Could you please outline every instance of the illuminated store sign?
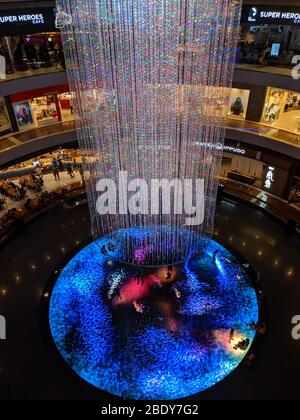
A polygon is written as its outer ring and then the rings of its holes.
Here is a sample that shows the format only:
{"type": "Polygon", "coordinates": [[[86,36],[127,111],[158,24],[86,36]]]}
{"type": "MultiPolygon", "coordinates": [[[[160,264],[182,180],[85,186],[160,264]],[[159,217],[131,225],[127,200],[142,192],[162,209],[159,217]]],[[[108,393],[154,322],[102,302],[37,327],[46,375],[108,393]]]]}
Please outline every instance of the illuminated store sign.
{"type": "Polygon", "coordinates": [[[293,24],[296,25],[300,24],[300,8],[294,7],[285,7],[287,6],[279,7],[258,6],[246,6],[243,8],[242,21],[243,23],[260,24],[270,24],[289,25],[293,24]]]}
{"type": "Polygon", "coordinates": [[[212,144],[212,143],[195,142],[194,144],[197,146],[201,146],[199,147],[204,148],[211,150],[213,150],[213,149],[225,152],[238,154],[243,155],[247,154],[246,153],[246,150],[239,147],[237,147],[226,145],[223,146],[221,143],[212,144]]]}
{"type": "Polygon", "coordinates": [[[0,24],[13,23],[17,23],[30,22],[33,24],[43,24],[45,23],[45,19],[43,14],[41,12],[40,14],[22,15],[2,16],[0,16],[0,24]]]}
{"type": "Polygon", "coordinates": [[[272,187],[274,180],[274,174],[275,168],[273,167],[269,167],[267,173],[264,186],[265,186],[266,189],[270,189],[272,187]]]}
{"type": "Polygon", "coordinates": [[[19,34],[21,35],[29,33],[34,33],[42,31],[50,31],[50,32],[55,30],[55,14],[53,8],[41,8],[37,9],[29,9],[24,11],[24,9],[20,9],[19,13],[15,10],[5,10],[0,13],[0,31],[2,36],[16,35],[19,34]]]}

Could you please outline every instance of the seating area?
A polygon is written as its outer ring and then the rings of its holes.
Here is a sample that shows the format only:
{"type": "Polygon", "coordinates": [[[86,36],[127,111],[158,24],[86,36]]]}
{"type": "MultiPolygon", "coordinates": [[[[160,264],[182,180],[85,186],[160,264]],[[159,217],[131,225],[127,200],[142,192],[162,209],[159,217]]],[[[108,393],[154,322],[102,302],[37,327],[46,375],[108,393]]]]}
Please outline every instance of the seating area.
{"type": "Polygon", "coordinates": [[[75,192],[83,191],[84,185],[79,172],[74,171],[74,177],[70,178],[64,170],[60,175],[59,181],[53,182],[52,174],[33,174],[29,176],[24,176],[0,182],[0,239],[4,237],[15,229],[22,228],[23,224],[35,214],[43,210],[56,203],[75,192]]]}

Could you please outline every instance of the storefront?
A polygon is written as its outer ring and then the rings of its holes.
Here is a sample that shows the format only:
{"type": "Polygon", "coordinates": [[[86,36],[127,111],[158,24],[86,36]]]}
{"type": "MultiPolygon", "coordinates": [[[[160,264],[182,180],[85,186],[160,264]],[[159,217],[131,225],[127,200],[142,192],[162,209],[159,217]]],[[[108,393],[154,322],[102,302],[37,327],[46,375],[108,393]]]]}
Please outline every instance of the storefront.
{"type": "Polygon", "coordinates": [[[250,94],[250,90],[246,90],[242,89],[232,88],[231,91],[230,104],[229,111],[228,113],[229,117],[239,119],[246,119],[247,112],[250,94]]]}
{"type": "Polygon", "coordinates": [[[226,140],[220,173],[220,177],[252,186],[275,195],[282,198],[288,199],[292,189],[297,185],[295,178],[298,163],[294,160],[274,152],[256,148],[254,146],[242,143],[241,144],[228,140],[226,140]]]}
{"type": "Polygon", "coordinates": [[[297,134],[300,133],[300,92],[287,91],[273,87],[268,87],[264,108],[261,120],[261,123],[297,134]]]}
{"type": "Polygon", "coordinates": [[[55,27],[55,14],[53,8],[36,8],[32,9],[19,11],[13,10],[0,11],[0,55],[5,56],[6,66],[6,73],[11,73],[15,71],[22,71],[33,70],[52,67],[63,68],[65,67],[63,55],[62,44],[60,34],[55,27]]]}
{"type": "Polygon", "coordinates": [[[43,89],[25,92],[20,94],[12,95],[10,99],[12,103],[16,119],[20,130],[24,130],[30,128],[43,126],[55,123],[74,120],[73,109],[73,99],[72,95],[68,90],[68,85],[54,87],[47,91],[43,89]]]}
{"type": "Polygon", "coordinates": [[[256,6],[245,5],[243,8],[241,23],[241,36],[239,46],[238,61],[241,63],[293,67],[292,59],[295,55],[300,53],[300,6],[295,6],[291,7],[271,5],[254,5],[256,6]]]}
{"type": "Polygon", "coordinates": [[[11,126],[4,98],[0,97],[0,136],[4,135],[5,134],[9,131],[11,130],[11,126]]]}

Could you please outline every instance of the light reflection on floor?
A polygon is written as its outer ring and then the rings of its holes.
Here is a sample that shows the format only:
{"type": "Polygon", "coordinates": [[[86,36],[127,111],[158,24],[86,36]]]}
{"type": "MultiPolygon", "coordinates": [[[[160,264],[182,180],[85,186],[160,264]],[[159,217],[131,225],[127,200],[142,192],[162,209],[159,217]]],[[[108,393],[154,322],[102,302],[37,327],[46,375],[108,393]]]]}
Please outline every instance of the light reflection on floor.
{"type": "Polygon", "coordinates": [[[258,306],[255,292],[250,285],[242,266],[229,252],[215,242],[203,238],[203,251],[196,257],[183,264],[173,267],[171,274],[167,273],[168,267],[142,268],[117,262],[117,243],[114,251],[106,256],[100,253],[99,245],[108,247],[109,239],[103,239],[100,244],[92,243],[76,255],[65,268],[58,279],[52,294],[50,308],[50,327],[56,345],[62,356],[75,372],[92,385],[116,395],[134,399],[175,399],[195,394],[212,386],[228,375],[240,364],[250,347],[255,335],[248,324],[258,321],[258,306]],[[249,339],[249,345],[243,350],[236,346],[244,339],[249,339]]]}

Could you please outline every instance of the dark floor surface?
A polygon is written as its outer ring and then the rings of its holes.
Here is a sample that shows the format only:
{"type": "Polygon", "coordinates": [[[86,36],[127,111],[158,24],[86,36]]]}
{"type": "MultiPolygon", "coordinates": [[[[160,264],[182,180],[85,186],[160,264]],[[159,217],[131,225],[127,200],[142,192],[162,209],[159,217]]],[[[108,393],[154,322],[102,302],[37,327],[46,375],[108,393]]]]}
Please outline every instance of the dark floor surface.
{"type": "MultiPolygon", "coordinates": [[[[0,249],[0,314],[7,318],[7,341],[0,341],[0,399],[24,400],[29,399],[93,399],[100,400],[114,398],[90,386],[72,372],[52,346],[48,338],[45,324],[41,323],[41,295],[53,271],[63,263],[72,251],[89,240],[89,218],[87,205],[67,209],[59,207],[35,221],[0,249]]],[[[286,232],[283,226],[259,211],[240,203],[224,201],[218,209],[216,219],[216,239],[224,245],[238,250],[255,268],[263,271],[263,281],[267,296],[267,321],[269,329],[267,337],[257,339],[254,351],[257,357],[255,365],[250,369],[242,365],[221,383],[199,395],[190,398],[195,399],[299,399],[300,373],[300,341],[293,341],[291,334],[292,326],[291,321],[293,316],[300,314],[300,237],[286,232]]]]}

